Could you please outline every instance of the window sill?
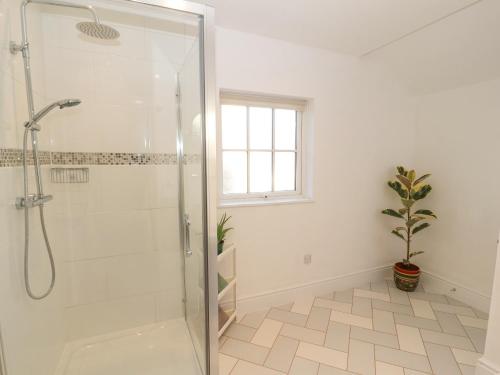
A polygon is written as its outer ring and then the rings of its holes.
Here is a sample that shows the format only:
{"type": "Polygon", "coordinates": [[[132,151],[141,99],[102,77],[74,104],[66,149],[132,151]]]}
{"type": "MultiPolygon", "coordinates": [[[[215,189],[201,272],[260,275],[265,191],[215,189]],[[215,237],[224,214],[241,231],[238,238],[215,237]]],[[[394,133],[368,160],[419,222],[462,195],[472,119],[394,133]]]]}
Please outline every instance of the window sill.
{"type": "Polygon", "coordinates": [[[268,198],[244,199],[231,199],[220,200],[218,207],[221,208],[235,207],[258,206],[268,206],[277,205],[292,204],[313,203],[314,201],[313,199],[301,196],[296,196],[292,197],[268,198]]]}

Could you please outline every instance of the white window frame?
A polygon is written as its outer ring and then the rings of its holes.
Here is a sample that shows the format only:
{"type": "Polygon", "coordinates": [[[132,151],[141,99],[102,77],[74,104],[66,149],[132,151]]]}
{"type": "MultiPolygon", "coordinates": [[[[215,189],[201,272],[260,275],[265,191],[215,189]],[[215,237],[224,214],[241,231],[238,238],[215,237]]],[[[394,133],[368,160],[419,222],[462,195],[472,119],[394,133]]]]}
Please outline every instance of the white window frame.
{"type": "Polygon", "coordinates": [[[238,105],[246,107],[246,124],[247,138],[246,149],[223,149],[222,144],[222,125],[220,120],[219,133],[219,198],[221,206],[255,205],[266,204],[291,203],[301,201],[309,201],[304,197],[303,178],[303,138],[304,134],[303,127],[303,114],[307,103],[303,100],[271,97],[260,95],[250,95],[230,92],[230,93],[225,92],[221,94],[219,110],[224,105],[238,105]],[[275,154],[281,152],[295,152],[295,190],[291,191],[275,191],[252,193],[250,191],[250,152],[271,152],[272,158],[272,188],[274,191],[275,175],[275,154]],[[223,160],[222,156],[224,151],[233,151],[246,152],[247,156],[247,193],[223,194],[223,160]],[[250,107],[272,108],[272,147],[269,149],[256,149],[250,148],[250,140],[249,113],[250,107]],[[296,111],[296,146],[294,150],[275,150],[275,109],[291,109],[296,111]]]}

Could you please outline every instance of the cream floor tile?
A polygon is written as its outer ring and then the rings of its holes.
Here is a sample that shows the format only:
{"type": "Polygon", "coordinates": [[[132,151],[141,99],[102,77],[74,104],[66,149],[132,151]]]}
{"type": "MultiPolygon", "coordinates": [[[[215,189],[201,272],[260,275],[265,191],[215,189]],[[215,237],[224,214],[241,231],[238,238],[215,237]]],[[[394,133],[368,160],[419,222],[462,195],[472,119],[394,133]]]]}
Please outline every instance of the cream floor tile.
{"type": "Polygon", "coordinates": [[[466,326],[464,327],[474,346],[478,352],[482,353],[484,352],[484,348],[486,337],[486,330],[473,327],[468,327],[466,326]]]}
{"type": "Polygon", "coordinates": [[[446,304],[434,302],[430,302],[432,307],[434,310],[460,315],[475,317],[475,315],[473,311],[470,307],[462,306],[457,306],[446,304]]]}
{"type": "Polygon", "coordinates": [[[314,301],[314,306],[319,307],[331,309],[337,311],[345,312],[350,313],[352,308],[352,304],[343,302],[328,300],[320,298],[316,298],[315,303],[314,301]]]}
{"type": "Polygon", "coordinates": [[[397,349],[399,348],[397,336],[372,330],[354,326],[352,326],[350,335],[351,339],[354,339],[370,343],[375,344],[386,346],[397,349]]]}
{"type": "Polygon", "coordinates": [[[267,313],[267,318],[283,322],[284,323],[288,323],[304,327],[307,321],[308,316],[300,314],[274,308],[267,313]]]}
{"type": "Polygon", "coordinates": [[[229,327],[224,334],[225,336],[236,339],[249,342],[253,337],[255,335],[256,329],[243,325],[236,323],[232,323],[229,327]]]}
{"type": "Polygon", "coordinates": [[[459,367],[461,371],[462,375],[475,375],[476,373],[476,367],[474,366],[459,364],[459,367]]]}
{"type": "Polygon", "coordinates": [[[482,356],[480,353],[469,351],[453,348],[451,348],[453,354],[455,358],[458,363],[467,365],[474,366],[477,364],[478,359],[482,356]]]}
{"type": "Polygon", "coordinates": [[[431,306],[430,302],[423,300],[418,299],[414,299],[410,297],[410,302],[414,312],[415,316],[418,317],[434,320],[438,320],[437,319],[431,306]]]}
{"type": "Polygon", "coordinates": [[[378,300],[374,299],[376,300],[372,300],[372,307],[375,309],[397,313],[404,314],[412,316],[414,315],[413,310],[410,306],[403,305],[395,303],[385,302],[387,301],[378,300]]]}
{"type": "Polygon", "coordinates": [[[348,361],[348,370],[352,372],[359,373],[365,375],[375,375],[375,364],[374,345],[369,343],[351,339],[350,341],[348,361]]]}
{"type": "Polygon", "coordinates": [[[353,301],[351,313],[354,315],[364,316],[365,317],[372,318],[372,306],[371,299],[363,297],[354,296],[353,301]]]}
{"type": "Polygon", "coordinates": [[[384,281],[372,282],[370,284],[370,290],[381,293],[386,294],[388,294],[388,288],[387,284],[384,279],[384,281]]]}
{"type": "Polygon", "coordinates": [[[351,314],[336,311],[332,311],[331,315],[330,320],[345,324],[356,326],[369,329],[373,329],[373,323],[372,319],[351,314]]]}
{"type": "Polygon", "coordinates": [[[374,330],[395,335],[396,333],[395,325],[394,316],[392,312],[373,309],[373,328],[374,330]]]}
{"type": "Polygon", "coordinates": [[[428,356],[432,369],[435,374],[457,375],[461,375],[460,369],[449,347],[444,346],[431,343],[426,343],[425,345],[428,356]]]}
{"type": "Polygon", "coordinates": [[[425,348],[418,328],[397,324],[396,326],[398,339],[401,350],[407,351],[413,353],[420,354],[425,356],[426,354],[425,348]]]}
{"type": "Polygon", "coordinates": [[[238,359],[219,353],[219,375],[229,375],[231,371],[234,367],[235,366],[238,359]]]}
{"type": "Polygon", "coordinates": [[[375,359],[379,361],[414,370],[431,373],[431,368],[429,362],[426,356],[424,356],[399,350],[376,345],[375,348],[375,359]]]}
{"type": "Polygon", "coordinates": [[[486,330],[488,325],[488,321],[483,319],[475,318],[466,316],[458,315],[457,316],[457,317],[461,323],[461,324],[465,326],[478,328],[486,330]]]}
{"type": "Polygon", "coordinates": [[[447,298],[443,295],[436,294],[430,293],[426,293],[415,291],[410,294],[410,297],[414,299],[425,300],[425,301],[442,303],[447,304],[448,304],[448,302],[447,298]]]}
{"type": "Polygon", "coordinates": [[[350,331],[351,327],[345,324],[331,321],[328,328],[325,340],[324,346],[333,349],[341,351],[348,352],[350,335],[350,331]]]}
{"type": "Polygon", "coordinates": [[[360,289],[354,289],[354,296],[357,297],[362,297],[366,298],[382,300],[383,301],[390,302],[390,295],[388,294],[376,292],[368,290],[360,289]]]}
{"type": "Polygon", "coordinates": [[[297,326],[285,323],[281,331],[281,335],[291,338],[299,340],[305,342],[319,345],[323,345],[325,340],[325,332],[315,330],[297,326]]]}
{"type": "Polygon", "coordinates": [[[274,306],[277,309],[290,312],[292,307],[293,307],[293,302],[285,304],[274,306]]]}
{"type": "Polygon", "coordinates": [[[334,300],[337,301],[341,302],[348,303],[352,304],[353,290],[354,289],[347,289],[349,290],[340,291],[336,291],[335,293],[334,300]]]}
{"type": "Polygon", "coordinates": [[[320,364],[319,367],[318,375],[358,375],[351,372],[347,371],[337,368],[329,366],[324,364],[320,364]]]}
{"type": "Polygon", "coordinates": [[[378,361],[376,363],[376,373],[382,375],[405,375],[404,370],[402,367],[397,366],[378,361]]]}
{"type": "Polygon", "coordinates": [[[252,344],[263,346],[268,348],[272,347],[279,333],[283,326],[282,322],[266,318],[256,332],[251,341],[252,344]]]}
{"type": "Polygon", "coordinates": [[[411,316],[402,314],[395,313],[394,317],[396,324],[401,324],[418,328],[426,329],[441,332],[441,327],[438,321],[434,320],[416,317],[411,316]]]}
{"type": "Polygon", "coordinates": [[[247,361],[259,364],[263,364],[269,352],[269,349],[264,347],[241,341],[229,338],[224,344],[220,350],[220,352],[229,356],[233,357],[247,361]]]}
{"type": "Polygon", "coordinates": [[[463,337],[442,333],[431,331],[426,330],[422,329],[420,331],[424,342],[438,344],[456,348],[466,350],[474,351],[474,347],[472,343],[469,338],[463,337]]]}
{"type": "Polygon", "coordinates": [[[296,355],[303,358],[308,359],[312,361],[322,363],[331,366],[346,370],[347,366],[347,353],[342,352],[320,346],[302,342],[299,345],[296,355]]]}
{"type": "Polygon", "coordinates": [[[426,373],[410,369],[406,369],[405,367],[404,372],[404,374],[407,375],[427,375],[430,373],[426,373]]]}
{"type": "Polygon", "coordinates": [[[260,325],[265,318],[268,311],[266,310],[264,311],[256,312],[245,314],[239,323],[246,326],[253,328],[259,328],[260,325]]]}
{"type": "Polygon", "coordinates": [[[289,370],[298,347],[299,342],[296,340],[281,336],[278,336],[275,343],[272,348],[264,364],[267,367],[280,371],[284,372],[288,372],[289,370]]]}
{"type": "Polygon", "coordinates": [[[307,315],[309,314],[315,298],[314,296],[302,296],[296,300],[293,305],[290,311],[294,313],[298,313],[302,314],[307,315]]]}
{"type": "Polygon", "coordinates": [[[286,375],[285,373],[274,370],[264,367],[248,362],[239,360],[230,375],[286,375]]]}
{"type": "Polygon", "coordinates": [[[452,314],[439,311],[435,311],[435,314],[438,320],[440,326],[445,334],[446,333],[455,335],[460,336],[467,336],[467,335],[462,325],[455,314],[452,314]]]}
{"type": "Polygon", "coordinates": [[[299,357],[295,357],[290,370],[289,375],[317,375],[319,367],[319,363],[315,362],[299,357]]]}
{"type": "Polygon", "coordinates": [[[388,292],[390,296],[390,302],[409,306],[410,305],[410,301],[407,293],[398,289],[392,288],[388,288],[388,292]]]}
{"type": "Polygon", "coordinates": [[[328,327],[330,319],[331,311],[330,309],[313,306],[311,309],[306,325],[307,328],[323,331],[326,331],[328,327]]]}

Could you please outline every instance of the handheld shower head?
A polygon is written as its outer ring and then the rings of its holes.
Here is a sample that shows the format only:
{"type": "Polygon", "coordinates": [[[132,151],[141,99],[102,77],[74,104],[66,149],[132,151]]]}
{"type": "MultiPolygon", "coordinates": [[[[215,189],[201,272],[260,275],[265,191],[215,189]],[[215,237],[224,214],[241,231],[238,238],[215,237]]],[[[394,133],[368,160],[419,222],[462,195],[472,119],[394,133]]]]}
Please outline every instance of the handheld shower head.
{"type": "Polygon", "coordinates": [[[55,108],[59,107],[59,109],[76,106],[81,103],[81,99],[65,99],[53,103],[45,107],[34,115],[31,121],[28,122],[24,125],[28,128],[31,128],[35,130],[39,130],[39,125],[36,123],[44,117],[55,108]]]}

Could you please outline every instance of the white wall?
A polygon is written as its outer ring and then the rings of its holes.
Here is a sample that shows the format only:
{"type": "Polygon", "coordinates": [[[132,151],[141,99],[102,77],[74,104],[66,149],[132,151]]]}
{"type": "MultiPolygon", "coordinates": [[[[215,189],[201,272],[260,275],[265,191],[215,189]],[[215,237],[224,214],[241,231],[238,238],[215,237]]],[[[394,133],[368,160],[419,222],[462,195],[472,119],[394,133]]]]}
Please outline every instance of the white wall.
{"type": "Polygon", "coordinates": [[[486,339],[484,355],[479,361],[476,371],[476,375],[498,375],[500,372],[500,361],[497,354],[500,353],[500,337],[498,334],[500,330],[500,256],[497,255],[496,264],[496,271],[494,280],[491,304],[488,326],[488,331],[486,339]]]}
{"type": "Polygon", "coordinates": [[[231,224],[236,227],[229,240],[236,243],[238,250],[238,292],[240,298],[268,293],[274,290],[318,281],[389,264],[403,255],[401,245],[389,232],[392,222],[380,214],[381,210],[396,203],[386,184],[397,164],[410,164],[413,159],[414,119],[414,103],[399,86],[358,59],[249,34],[217,28],[217,79],[219,88],[310,98],[314,106],[313,121],[304,125],[312,130],[313,157],[312,166],[314,196],[312,203],[257,207],[221,208],[218,213],[226,211],[233,216],[231,224]],[[302,263],[304,254],[312,254],[312,264],[307,266],[302,263]]]}
{"type": "MultiPolygon", "coordinates": [[[[0,322],[4,343],[8,373],[19,375],[44,374],[52,374],[64,344],[65,332],[64,328],[63,303],[65,292],[65,283],[61,271],[63,267],[61,250],[55,247],[54,253],[58,270],[58,280],[52,294],[44,301],[33,301],[29,299],[24,288],[23,268],[24,246],[24,223],[23,212],[16,210],[14,204],[16,197],[22,193],[22,172],[20,167],[0,167],[0,322]]],[[[9,40],[20,41],[19,8],[21,1],[4,0],[0,2],[0,148],[20,148],[24,123],[28,116],[21,54],[13,56],[9,53],[9,40]]],[[[31,228],[30,274],[34,291],[38,295],[50,282],[50,270],[42,239],[37,211],[30,212],[31,228]]],[[[41,21],[39,9],[36,5],[31,5],[28,13],[33,39],[32,53],[35,95],[35,101],[38,106],[46,102],[43,72],[43,54],[40,47],[41,21]]],[[[46,212],[46,221],[49,232],[53,237],[53,217],[50,207],[46,212]]],[[[47,133],[40,137],[41,145],[46,146],[49,138],[47,133]]]]}
{"type": "Polygon", "coordinates": [[[434,210],[439,218],[431,228],[419,234],[415,242],[416,250],[425,250],[426,254],[418,257],[418,262],[425,270],[487,297],[491,295],[493,275],[495,265],[497,233],[500,227],[500,202],[497,197],[500,186],[500,179],[497,172],[500,155],[500,79],[421,97],[419,106],[416,138],[417,142],[416,157],[418,170],[422,173],[433,173],[430,182],[434,189],[421,205],[434,210]]]}

